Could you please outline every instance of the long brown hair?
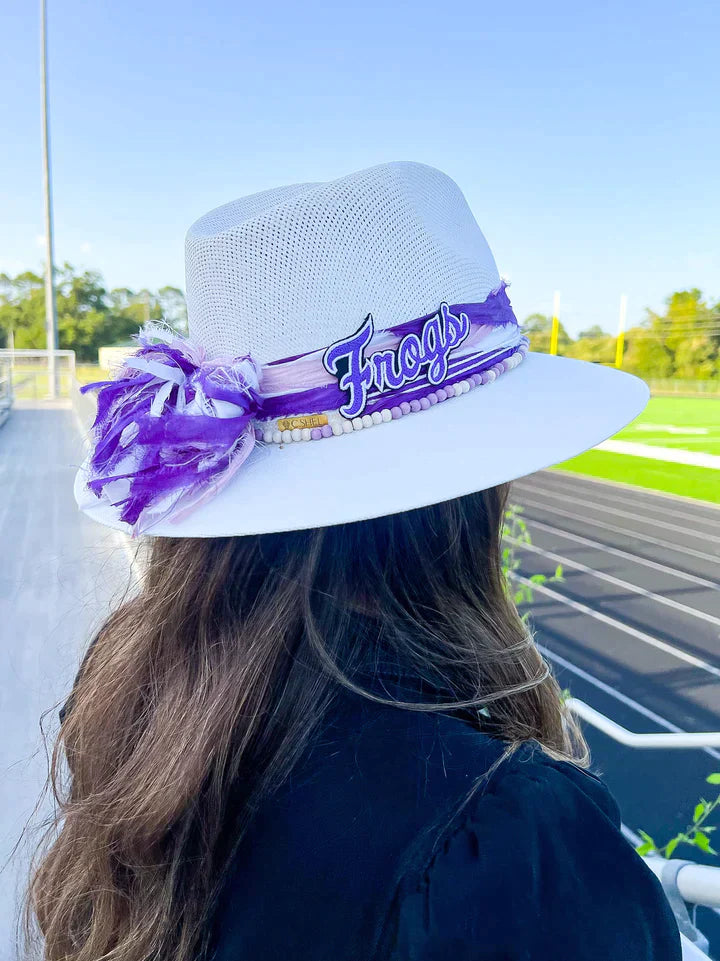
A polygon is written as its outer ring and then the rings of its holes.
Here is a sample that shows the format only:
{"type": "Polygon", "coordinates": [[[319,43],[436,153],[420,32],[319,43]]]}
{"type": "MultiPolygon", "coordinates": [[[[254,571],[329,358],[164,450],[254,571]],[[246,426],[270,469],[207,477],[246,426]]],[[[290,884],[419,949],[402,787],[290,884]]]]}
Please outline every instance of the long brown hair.
{"type": "Polygon", "coordinates": [[[555,755],[577,757],[583,746],[563,710],[559,690],[512,602],[501,566],[501,534],[508,487],[500,487],[453,501],[389,517],[327,528],[238,538],[153,540],[141,591],[109,617],[84,660],[52,758],[52,785],[58,805],[54,830],[30,884],[27,918],[40,928],[45,961],[189,961],[202,953],[214,901],[229,861],[259,804],[288,776],[340,687],[363,691],[362,672],[376,655],[394,658],[446,698],[400,705],[413,710],[462,709],[472,717],[489,704],[494,733],[511,747],[533,738],[555,755]]]}

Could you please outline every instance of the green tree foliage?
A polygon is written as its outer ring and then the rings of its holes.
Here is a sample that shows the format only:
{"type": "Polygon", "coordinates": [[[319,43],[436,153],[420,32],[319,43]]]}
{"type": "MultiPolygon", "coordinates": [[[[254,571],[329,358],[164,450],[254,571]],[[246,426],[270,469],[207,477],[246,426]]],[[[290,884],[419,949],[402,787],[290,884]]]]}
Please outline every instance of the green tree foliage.
{"type": "Polygon", "coordinates": [[[568,356],[597,363],[610,364],[615,362],[616,338],[602,331],[600,327],[590,328],[590,329],[579,336],[578,340],[571,343],[563,353],[568,356]]]}
{"type": "MultiPolygon", "coordinates": [[[[639,854],[644,855],[653,853],[669,859],[680,844],[694,846],[706,853],[715,855],[719,853],[712,847],[709,835],[716,830],[715,826],[708,825],[707,820],[720,806],[720,794],[711,801],[701,798],[694,808],[692,819],[685,830],[679,833],[663,845],[658,844],[647,832],[640,830],[639,834],[642,839],[643,843],[636,847],[639,854]]],[[[720,785],[720,773],[713,773],[706,778],[706,782],[714,786],[720,785]]]]}
{"type": "MultiPolygon", "coordinates": [[[[136,292],[124,287],[107,291],[101,274],[91,271],[77,274],[66,262],[56,273],[56,282],[59,348],[75,350],[78,361],[96,362],[98,347],[128,341],[147,320],[163,320],[181,333],[186,333],[187,325],[184,296],[179,289],[167,286],[156,292],[145,290],[136,292]]],[[[45,324],[45,299],[43,277],[28,271],[13,277],[0,273],[0,347],[7,346],[12,338],[17,349],[37,349],[46,347],[45,324]]]]}
{"type": "MultiPolygon", "coordinates": [[[[709,305],[699,289],[674,292],[666,301],[666,311],[661,314],[648,310],[643,324],[626,331],[623,368],[646,378],[720,379],[720,304],[709,305]]],[[[617,338],[596,325],[581,333],[577,340],[572,340],[560,324],[559,343],[559,354],[604,364],[614,364],[617,338]]],[[[550,318],[540,314],[532,314],[523,326],[530,339],[531,349],[547,353],[550,341],[550,318]]]]}
{"type": "Polygon", "coordinates": [[[598,325],[594,325],[584,331],[580,332],[579,337],[581,339],[599,339],[611,336],[598,325]]]}
{"type": "Polygon", "coordinates": [[[623,368],[642,377],[668,378],[672,376],[674,364],[672,354],[654,332],[643,327],[636,327],[627,332],[625,340],[625,348],[623,368]]]}
{"type": "MultiPolygon", "coordinates": [[[[535,313],[526,318],[523,328],[530,341],[532,349],[541,352],[549,352],[552,323],[551,317],[539,313],[535,313]]],[[[560,354],[565,352],[563,348],[566,348],[573,342],[562,323],[559,323],[558,334],[558,347],[560,354]]]]}

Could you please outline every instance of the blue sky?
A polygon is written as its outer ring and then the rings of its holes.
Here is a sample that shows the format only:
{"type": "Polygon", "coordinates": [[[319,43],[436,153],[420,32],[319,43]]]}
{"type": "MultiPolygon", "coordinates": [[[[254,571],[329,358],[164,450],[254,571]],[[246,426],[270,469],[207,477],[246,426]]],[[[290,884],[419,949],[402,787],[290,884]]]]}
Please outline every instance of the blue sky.
{"type": "MultiPolygon", "coordinates": [[[[439,166],[461,185],[506,277],[518,316],[551,309],[553,290],[561,290],[561,318],[574,333],[595,323],[615,328],[621,292],[628,295],[628,322],[633,323],[675,289],[695,285],[720,300],[720,85],[717,67],[720,5],[714,2],[505,2],[414,2],[317,3],[162,0],[48,0],[57,260],[101,270],[110,286],[184,286],[183,243],[185,230],[200,214],[232,198],[284,183],[329,179],[385,160],[412,159],[439,166]]],[[[5,93],[0,158],[0,271],[40,268],[42,224],[38,4],[5,0],[0,82],[5,93]]]]}

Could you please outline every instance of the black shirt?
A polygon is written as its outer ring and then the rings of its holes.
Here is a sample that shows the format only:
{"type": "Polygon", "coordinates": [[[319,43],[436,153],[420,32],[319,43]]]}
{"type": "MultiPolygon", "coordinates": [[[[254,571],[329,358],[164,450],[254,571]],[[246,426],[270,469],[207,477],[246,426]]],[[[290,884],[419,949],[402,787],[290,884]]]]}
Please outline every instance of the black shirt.
{"type": "Polygon", "coordinates": [[[475,961],[681,961],[678,928],[658,881],[623,837],[616,803],[599,778],[569,763],[550,759],[535,742],[527,743],[483,777],[503,755],[504,744],[456,717],[376,705],[355,695],[343,694],[325,721],[312,749],[282,789],[264,804],[252,824],[228,874],[213,926],[214,961],[475,961]]]}

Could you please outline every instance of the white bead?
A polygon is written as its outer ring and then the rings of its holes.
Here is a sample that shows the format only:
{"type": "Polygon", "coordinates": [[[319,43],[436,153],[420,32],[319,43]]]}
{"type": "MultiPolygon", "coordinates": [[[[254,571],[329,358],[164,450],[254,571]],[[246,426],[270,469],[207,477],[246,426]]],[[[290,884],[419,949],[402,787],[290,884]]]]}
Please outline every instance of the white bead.
{"type": "Polygon", "coordinates": [[[342,427],[343,433],[351,433],[354,428],[354,423],[348,420],[344,419],[342,422],[342,427]]]}
{"type": "Polygon", "coordinates": [[[286,429],[282,431],[282,442],[289,443],[293,440],[291,431],[286,429]]]}
{"type": "Polygon", "coordinates": [[[373,426],[373,418],[367,414],[362,416],[362,423],[363,427],[368,428],[373,426]]]}
{"type": "Polygon", "coordinates": [[[354,430],[361,430],[364,426],[361,418],[357,417],[352,420],[352,426],[354,430]]]}
{"type": "Polygon", "coordinates": [[[303,428],[301,433],[303,441],[307,441],[311,440],[311,429],[307,428],[303,428]]]}
{"type": "Polygon", "coordinates": [[[343,426],[335,421],[331,426],[332,431],[334,436],[340,436],[343,432],[343,426]]]}
{"type": "Polygon", "coordinates": [[[470,390],[470,384],[467,380],[463,380],[461,383],[462,393],[468,393],[470,390]]]}
{"type": "Polygon", "coordinates": [[[371,416],[372,422],[375,425],[379,425],[382,421],[382,414],[378,411],[374,411],[371,416]]]}
{"type": "Polygon", "coordinates": [[[282,442],[282,434],[279,430],[275,430],[272,434],[272,439],[273,443],[278,444],[282,442]]]}
{"type": "Polygon", "coordinates": [[[270,430],[265,430],[263,433],[263,441],[266,443],[272,443],[273,439],[273,432],[270,430]]]}
{"type": "Polygon", "coordinates": [[[302,431],[300,428],[296,428],[291,431],[292,441],[300,441],[302,438],[302,431]]]}
{"type": "Polygon", "coordinates": [[[392,420],[392,415],[390,409],[385,409],[381,411],[381,416],[382,422],[386,423],[392,420]]]}

